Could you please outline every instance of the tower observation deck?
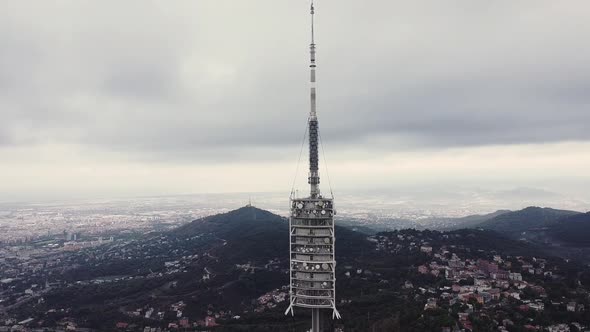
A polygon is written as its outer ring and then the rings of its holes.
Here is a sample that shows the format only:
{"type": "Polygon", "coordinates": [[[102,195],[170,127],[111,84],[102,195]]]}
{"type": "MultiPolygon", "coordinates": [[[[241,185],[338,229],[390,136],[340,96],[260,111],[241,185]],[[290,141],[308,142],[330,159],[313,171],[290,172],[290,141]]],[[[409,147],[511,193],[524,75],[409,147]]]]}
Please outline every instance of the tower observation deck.
{"type": "Polygon", "coordinates": [[[336,308],[335,293],[335,270],[336,266],[335,249],[334,217],[335,213],[333,198],[323,197],[320,192],[319,159],[318,155],[319,135],[319,128],[316,107],[316,47],[314,35],[314,22],[315,8],[312,0],[311,9],[310,80],[310,112],[308,121],[309,143],[309,169],[308,182],[310,186],[310,196],[305,198],[290,197],[290,217],[289,221],[290,237],[290,303],[285,313],[294,315],[294,307],[308,308],[312,309],[312,332],[319,332],[322,328],[321,310],[331,309],[333,318],[341,318],[336,308]]]}

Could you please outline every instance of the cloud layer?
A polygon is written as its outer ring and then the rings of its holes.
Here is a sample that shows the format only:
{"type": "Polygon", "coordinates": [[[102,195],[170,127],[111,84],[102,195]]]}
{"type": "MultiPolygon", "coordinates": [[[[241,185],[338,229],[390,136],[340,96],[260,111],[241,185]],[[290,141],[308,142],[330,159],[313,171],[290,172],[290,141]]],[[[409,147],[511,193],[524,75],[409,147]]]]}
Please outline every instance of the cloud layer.
{"type": "MultiPolygon", "coordinates": [[[[48,2],[17,0],[4,3],[0,18],[0,162],[19,164],[31,159],[30,154],[53,149],[55,158],[74,157],[107,164],[114,161],[204,164],[292,161],[298,150],[308,111],[308,5],[307,1],[271,0],[248,2],[230,0],[170,1],[59,0],[48,2]],[[24,159],[7,159],[16,153],[24,159]]],[[[319,111],[323,138],[335,160],[420,151],[505,145],[542,144],[590,140],[590,45],[585,39],[590,33],[590,2],[579,0],[563,4],[549,0],[517,2],[509,1],[462,0],[452,4],[427,1],[364,1],[320,0],[317,4],[319,111]]]]}

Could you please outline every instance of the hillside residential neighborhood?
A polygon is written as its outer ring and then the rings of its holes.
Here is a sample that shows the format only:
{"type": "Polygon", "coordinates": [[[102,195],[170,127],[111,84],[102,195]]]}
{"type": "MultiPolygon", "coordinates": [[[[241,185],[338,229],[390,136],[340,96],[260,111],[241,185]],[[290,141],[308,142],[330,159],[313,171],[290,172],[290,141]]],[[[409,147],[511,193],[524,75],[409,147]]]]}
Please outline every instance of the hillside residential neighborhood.
{"type": "Polygon", "coordinates": [[[399,233],[376,236],[372,238],[376,245],[376,250],[393,254],[404,254],[408,251],[418,251],[430,257],[425,263],[416,267],[417,274],[424,277],[406,281],[402,288],[411,290],[420,298],[425,299],[424,311],[443,309],[452,312],[457,321],[448,330],[460,330],[475,331],[472,321],[484,319],[491,321],[495,331],[511,331],[515,321],[519,321],[527,331],[570,331],[571,324],[579,331],[590,330],[588,326],[576,322],[574,317],[586,316],[590,299],[590,294],[587,288],[581,286],[578,280],[571,280],[564,268],[568,266],[568,262],[557,258],[549,260],[543,258],[505,255],[473,249],[464,245],[449,245],[441,244],[462,236],[458,234],[430,233],[427,237],[424,233],[399,233]],[[563,321],[544,323],[549,314],[564,317],[563,321]]]}

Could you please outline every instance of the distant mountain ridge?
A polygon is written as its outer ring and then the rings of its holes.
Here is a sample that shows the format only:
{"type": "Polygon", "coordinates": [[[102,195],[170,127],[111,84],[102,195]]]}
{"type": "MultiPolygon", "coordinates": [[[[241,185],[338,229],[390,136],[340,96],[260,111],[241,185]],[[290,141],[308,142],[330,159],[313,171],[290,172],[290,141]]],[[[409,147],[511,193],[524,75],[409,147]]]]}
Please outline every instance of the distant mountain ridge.
{"type": "Polygon", "coordinates": [[[472,228],[477,226],[487,221],[497,217],[504,214],[513,212],[509,210],[498,210],[492,213],[484,214],[471,215],[463,217],[455,218],[444,219],[450,225],[440,228],[440,230],[453,230],[467,228],[472,228]]]}
{"type": "Polygon", "coordinates": [[[559,210],[550,208],[532,207],[528,207],[522,210],[512,212],[504,213],[474,226],[476,227],[499,232],[511,237],[517,237],[520,233],[528,231],[546,228],[555,224],[562,218],[578,214],[580,212],[565,210],[559,210]]]}

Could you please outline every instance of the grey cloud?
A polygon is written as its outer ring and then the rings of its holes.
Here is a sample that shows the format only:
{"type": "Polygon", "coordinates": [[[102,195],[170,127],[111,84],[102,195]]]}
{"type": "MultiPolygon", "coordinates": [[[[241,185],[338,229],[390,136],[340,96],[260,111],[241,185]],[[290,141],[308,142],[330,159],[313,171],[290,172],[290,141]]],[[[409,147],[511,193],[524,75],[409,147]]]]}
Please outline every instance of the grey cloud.
{"type": "MultiPolygon", "coordinates": [[[[245,4],[212,0],[161,5],[134,1],[122,6],[114,1],[72,3],[64,1],[47,16],[34,12],[35,2],[22,1],[0,14],[0,46],[3,55],[0,65],[1,108],[0,139],[5,145],[15,143],[14,132],[20,130],[19,140],[41,143],[48,141],[87,145],[146,158],[163,155],[176,160],[190,158],[214,160],[246,157],[245,150],[260,158],[275,158],[283,147],[294,149],[300,142],[307,111],[307,5],[286,1],[263,1],[245,4]]],[[[582,13],[590,11],[590,5],[580,0],[570,9],[555,6],[551,0],[516,4],[512,1],[468,1],[442,6],[428,1],[411,3],[383,1],[369,2],[327,0],[318,4],[319,97],[320,120],[324,137],[332,144],[370,143],[375,136],[390,137],[393,144],[374,148],[386,149],[447,147],[590,140],[585,124],[590,122],[590,64],[590,45],[580,43],[579,36],[590,34],[590,24],[582,13]]]]}
{"type": "Polygon", "coordinates": [[[143,99],[150,101],[154,99],[163,98],[171,94],[174,88],[174,78],[170,77],[165,68],[160,68],[154,71],[154,68],[137,66],[131,65],[132,66],[122,68],[111,74],[104,82],[103,88],[107,94],[115,97],[119,96],[124,97],[129,97],[143,99]]]}

